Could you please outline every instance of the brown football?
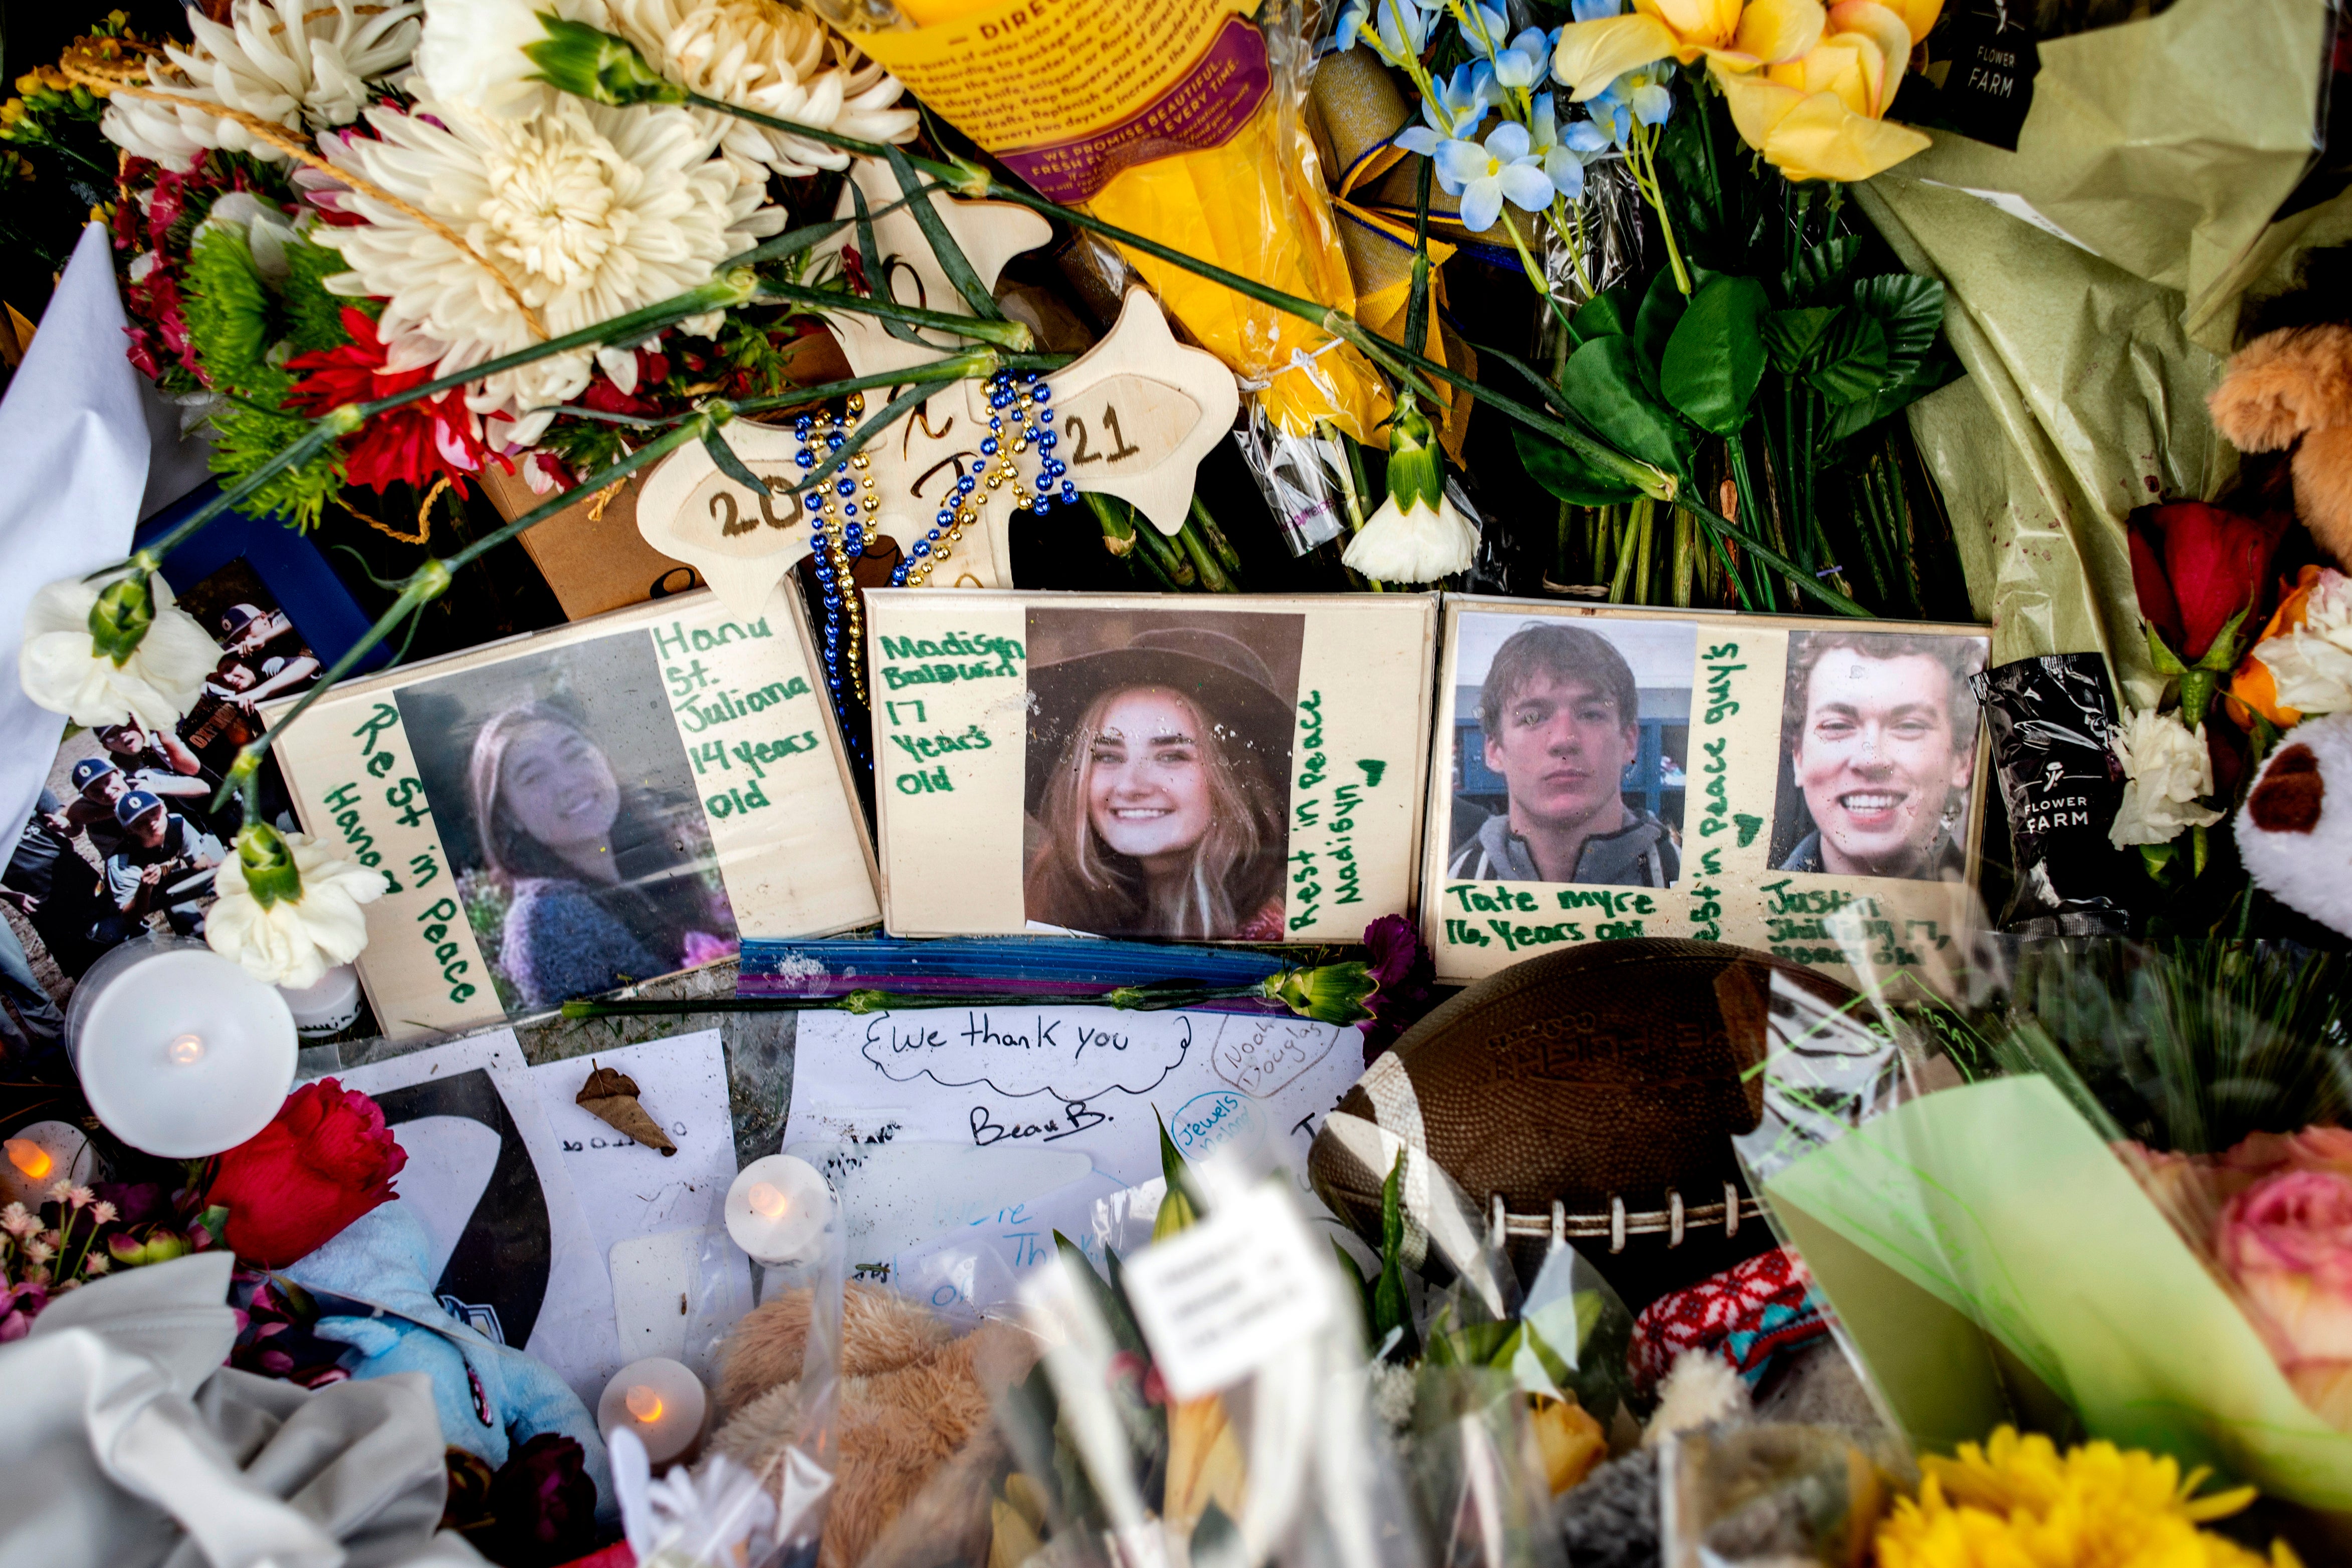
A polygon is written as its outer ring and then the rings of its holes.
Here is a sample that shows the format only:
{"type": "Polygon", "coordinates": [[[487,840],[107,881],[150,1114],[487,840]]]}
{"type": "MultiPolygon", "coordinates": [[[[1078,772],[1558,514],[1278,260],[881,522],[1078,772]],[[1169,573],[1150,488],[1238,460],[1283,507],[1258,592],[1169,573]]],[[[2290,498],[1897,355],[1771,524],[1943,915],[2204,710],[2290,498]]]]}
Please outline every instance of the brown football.
{"type": "MultiPolygon", "coordinates": [[[[1698,941],[1648,938],[1597,943],[1525,961],[1465,989],[1417,1024],[1347,1092],[1310,1149],[1309,1177],[1327,1205],[1377,1246],[1385,1149],[1419,1149],[1453,1178],[1482,1218],[1499,1193],[1512,1216],[1548,1216],[1557,1199],[1570,1216],[1607,1214],[1614,1198],[1633,1213],[1713,1207],[1719,1227],[1726,1183],[1740,1179],[1729,1136],[1754,1129],[1762,1113],[1762,1083],[1748,1069],[1762,1062],[1774,974],[1832,1007],[1853,1000],[1853,992],[1820,973],[1748,948],[1698,941]]],[[[1409,1222],[1408,1252],[1422,1238],[1409,1222]]]]}

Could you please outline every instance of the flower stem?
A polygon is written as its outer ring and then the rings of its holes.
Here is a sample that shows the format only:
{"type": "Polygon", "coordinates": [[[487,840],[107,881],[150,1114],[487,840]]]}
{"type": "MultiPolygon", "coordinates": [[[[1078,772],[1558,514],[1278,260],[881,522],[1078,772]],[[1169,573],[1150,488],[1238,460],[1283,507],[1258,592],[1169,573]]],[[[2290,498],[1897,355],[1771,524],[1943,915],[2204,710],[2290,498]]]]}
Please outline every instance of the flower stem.
{"type": "Polygon", "coordinates": [[[902,305],[894,300],[778,282],[762,281],[755,298],[816,307],[821,312],[841,311],[870,315],[989,343],[1018,352],[1035,347],[1034,334],[1024,323],[1010,320],[990,320],[902,305]]]}
{"type": "Polygon", "coordinates": [[[1673,274],[1679,291],[1688,297],[1695,287],[1679,249],[1671,216],[1667,213],[1654,162],[1654,151],[1659,133],[1656,128],[1635,125],[1630,138],[1629,161],[1639,190],[1658,217],[1673,274]]]}

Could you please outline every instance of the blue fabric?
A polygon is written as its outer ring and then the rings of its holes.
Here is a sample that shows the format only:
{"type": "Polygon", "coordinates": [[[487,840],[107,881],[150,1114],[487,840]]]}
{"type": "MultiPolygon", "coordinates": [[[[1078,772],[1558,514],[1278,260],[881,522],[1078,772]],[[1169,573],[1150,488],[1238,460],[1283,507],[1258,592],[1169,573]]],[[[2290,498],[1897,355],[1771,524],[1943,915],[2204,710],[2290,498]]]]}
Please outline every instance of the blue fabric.
{"type": "Polygon", "coordinates": [[[494,1469],[505,1463],[512,1448],[544,1431],[571,1437],[582,1444],[587,1473],[598,1488],[599,1518],[614,1517],[616,1508],[604,1447],[590,1411],[550,1367],[522,1352],[495,1343],[445,1312],[433,1294],[427,1272],[432,1242],[406,1204],[397,1199],[375,1208],[282,1273],[322,1300],[321,1307],[363,1306],[372,1312],[322,1315],[313,1330],[320,1337],[353,1347],[344,1364],[356,1379],[421,1371],[430,1378],[446,1441],[477,1455],[494,1469]]]}

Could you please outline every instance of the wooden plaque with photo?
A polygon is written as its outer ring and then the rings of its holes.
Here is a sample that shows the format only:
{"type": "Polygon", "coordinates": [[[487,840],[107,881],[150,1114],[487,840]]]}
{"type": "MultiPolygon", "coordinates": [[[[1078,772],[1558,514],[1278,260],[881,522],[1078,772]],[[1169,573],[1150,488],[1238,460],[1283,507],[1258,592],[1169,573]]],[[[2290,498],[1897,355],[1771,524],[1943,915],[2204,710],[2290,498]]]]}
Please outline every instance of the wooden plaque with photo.
{"type": "Polygon", "coordinates": [[[382,869],[394,889],[366,910],[370,938],[358,971],[387,1035],[447,1030],[520,1015],[731,956],[740,936],[814,936],[871,925],[879,915],[873,857],[801,608],[787,588],[772,593],[760,617],[737,617],[704,590],[341,686],[291,728],[277,748],[305,827],[333,852],[382,869]]]}
{"type": "Polygon", "coordinates": [[[1969,676],[1984,668],[1990,641],[1980,629],[1881,621],[1853,622],[1448,596],[1438,674],[1421,919],[1443,982],[1466,983],[1563,945],[1634,936],[1678,936],[1738,944],[1844,972],[1857,935],[1873,969],[1935,967],[1972,911],[1987,761],[1969,676]]]}
{"type": "Polygon", "coordinates": [[[1432,595],[1221,598],[1025,593],[960,594],[916,590],[869,593],[869,660],[887,927],[902,937],[1054,932],[1208,942],[1312,942],[1358,939],[1370,920],[1411,908],[1416,875],[1437,608],[1432,595]]]}

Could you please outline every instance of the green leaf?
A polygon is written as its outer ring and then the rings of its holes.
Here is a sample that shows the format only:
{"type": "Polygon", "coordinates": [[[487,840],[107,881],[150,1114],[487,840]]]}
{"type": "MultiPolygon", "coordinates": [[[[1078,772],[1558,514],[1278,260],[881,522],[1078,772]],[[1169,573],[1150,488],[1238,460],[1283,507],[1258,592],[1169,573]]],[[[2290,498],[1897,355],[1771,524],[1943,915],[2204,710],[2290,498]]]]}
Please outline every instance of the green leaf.
{"type": "Polygon", "coordinates": [[[1102,1316],[1113,1342],[1118,1350],[1134,1352],[1149,1359],[1149,1350],[1127,1301],[1120,1280],[1121,1270],[1116,1253],[1106,1249],[1107,1266],[1112,1275],[1108,1283],[1097,1274],[1084,1252],[1058,1230],[1053,1232],[1056,1249],[1080,1287],[1102,1316]]]}
{"type": "Polygon", "coordinates": [[[1829,327],[1838,313],[1834,308],[1813,307],[1774,311],[1766,317],[1762,326],[1762,338],[1772,369],[1787,376],[1801,373],[1820,347],[1829,327]]]}
{"type": "Polygon", "coordinates": [[[1761,282],[1747,277],[1719,275],[1698,289],[1668,339],[1660,364],[1660,388],[1666,400],[1700,428],[1720,434],[1733,434],[1743,424],[1767,361],[1760,327],[1769,304],[1761,282]]]}
{"type": "Polygon", "coordinates": [[[1643,382],[1654,398],[1660,395],[1659,373],[1665,348],[1688,303],[1675,283],[1670,269],[1662,269],[1653,279],[1638,312],[1633,337],[1639,352],[1637,361],[1643,382]]]}
{"type": "Polygon", "coordinates": [[[1827,303],[1840,293],[1836,287],[1844,280],[1860,257],[1863,242],[1859,236],[1849,236],[1822,243],[1805,251],[1780,276],[1778,292],[1780,302],[1789,308],[1827,303]]]}
{"type": "Polygon", "coordinates": [[[1875,319],[1857,309],[1842,309],[1826,334],[1820,351],[1820,361],[1807,378],[1832,404],[1850,403],[1867,397],[1886,382],[1889,367],[1888,345],[1885,330],[1875,319]]]}
{"type": "Polygon", "coordinates": [[[1908,274],[1892,274],[1861,279],[1853,287],[1853,306],[1878,322],[1886,336],[1891,368],[1898,374],[1925,361],[1942,322],[1946,302],[1946,287],[1937,279],[1908,274]]]}
{"type": "Polygon", "coordinates": [[[1402,1149],[1383,1182],[1381,1202],[1381,1269],[1371,1292],[1372,1348],[1377,1349],[1393,1331],[1401,1331],[1400,1351],[1408,1359],[1419,1347],[1403,1277],[1402,1252],[1404,1230],[1402,1208],[1402,1179],[1406,1153],[1402,1149]]]}
{"type": "Polygon", "coordinates": [[[1593,297],[1575,312],[1570,323],[1578,346],[1601,337],[1629,334],[1635,309],[1633,284],[1618,285],[1593,297]]]}
{"type": "Polygon", "coordinates": [[[769,489],[767,484],[746,465],[733,451],[721,434],[716,430],[707,430],[702,436],[702,443],[717,465],[730,478],[758,496],[769,489]]]}
{"type": "Polygon", "coordinates": [[[979,277],[931,203],[931,193],[924,191],[920,178],[904,152],[895,146],[886,144],[884,151],[900,189],[946,277],[975,315],[982,319],[1003,319],[986,285],[979,277]]]}
{"type": "Polygon", "coordinates": [[[1586,463],[1574,450],[1515,423],[1510,429],[1523,468],[1549,493],[1575,506],[1595,507],[1631,502],[1641,494],[1636,488],[1601,472],[1586,463]]]}
{"type": "Polygon", "coordinates": [[[1205,1504],[1191,1535],[1187,1556],[1193,1568],[1246,1568],[1251,1559],[1237,1526],[1213,1499],[1205,1504]]]}
{"type": "MultiPolygon", "coordinates": [[[[864,274],[870,290],[887,300],[896,298],[889,289],[887,260],[881,254],[866,198],[854,179],[846,184],[853,201],[859,254],[864,274]]],[[[902,341],[920,343],[926,342],[912,325],[887,316],[870,317],[879,322],[888,336],[902,341]]]]}
{"type": "Polygon", "coordinates": [[[1687,475],[1696,449],[1696,435],[1680,418],[1658,403],[1643,386],[1633,340],[1623,337],[1610,337],[1586,344],[1570,356],[1560,383],[1560,391],[1574,414],[1600,438],[1621,452],[1675,475],[1687,475]]]}
{"type": "Polygon", "coordinates": [[[1837,443],[1850,438],[1956,379],[1960,372],[1958,362],[1948,353],[1937,351],[1908,374],[1897,374],[1871,395],[1853,402],[1830,406],[1830,419],[1822,434],[1825,443],[1837,443]]]}

